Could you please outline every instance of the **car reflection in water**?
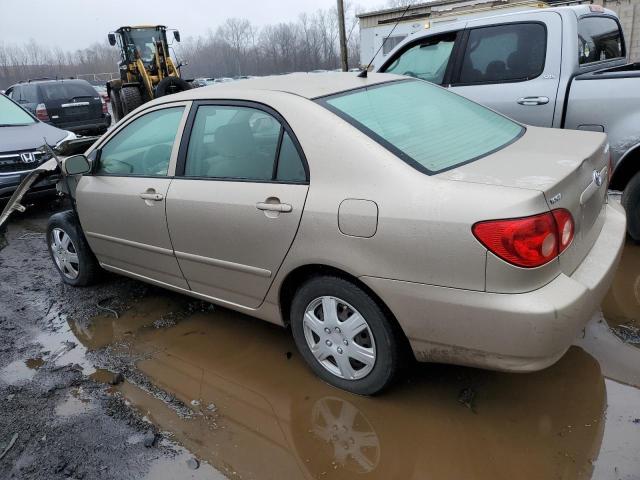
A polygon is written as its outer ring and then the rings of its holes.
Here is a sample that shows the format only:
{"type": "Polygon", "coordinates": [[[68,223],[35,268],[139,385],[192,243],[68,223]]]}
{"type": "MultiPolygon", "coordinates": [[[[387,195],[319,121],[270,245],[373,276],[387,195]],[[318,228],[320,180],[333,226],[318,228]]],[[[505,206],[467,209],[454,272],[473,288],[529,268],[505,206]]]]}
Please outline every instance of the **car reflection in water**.
{"type": "Polygon", "coordinates": [[[598,362],[575,346],[554,366],[533,374],[508,374],[451,366],[419,364],[388,392],[375,398],[360,397],[333,388],[319,381],[297,356],[288,332],[243,315],[218,308],[212,312],[190,313],[186,298],[157,290],[158,297],[146,297],[117,319],[107,316],[97,317],[81,328],[71,321],[71,328],[90,351],[111,344],[112,351],[138,358],[137,367],[154,383],[196,410],[191,418],[183,418],[165,404],[129,382],[115,388],[163,430],[173,432],[176,439],[201,458],[208,461],[232,478],[335,478],[426,479],[539,479],[543,478],[588,479],[601,446],[604,423],[605,387],[598,362]],[[464,391],[468,397],[461,402],[460,394],[464,391]]]}

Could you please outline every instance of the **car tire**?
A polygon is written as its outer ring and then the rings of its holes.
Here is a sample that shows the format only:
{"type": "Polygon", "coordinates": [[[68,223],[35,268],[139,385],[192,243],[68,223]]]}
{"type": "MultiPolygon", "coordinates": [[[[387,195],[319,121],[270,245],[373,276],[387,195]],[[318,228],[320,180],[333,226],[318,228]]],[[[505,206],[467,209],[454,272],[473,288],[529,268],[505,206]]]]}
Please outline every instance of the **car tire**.
{"type": "Polygon", "coordinates": [[[130,113],[143,104],[143,102],[140,90],[134,86],[125,86],[120,89],[121,111],[122,117],[124,117],[130,113]]]}
{"type": "Polygon", "coordinates": [[[623,192],[621,202],[626,211],[627,223],[627,230],[629,235],[635,243],[640,243],[640,172],[634,175],[629,182],[623,192]]]}
{"type": "Polygon", "coordinates": [[[295,343],[302,356],[313,371],[326,382],[341,389],[360,395],[374,395],[388,386],[395,377],[400,361],[400,348],[399,333],[378,303],[360,287],[342,278],[331,276],[313,277],[301,286],[295,294],[290,309],[290,323],[295,343]],[[325,317],[325,308],[330,308],[329,313],[329,317],[325,317]]]}
{"type": "Polygon", "coordinates": [[[47,246],[54,265],[65,283],[75,286],[87,286],[96,282],[100,278],[101,269],[87,242],[74,212],[69,210],[55,214],[50,217],[47,228],[47,246]]]}

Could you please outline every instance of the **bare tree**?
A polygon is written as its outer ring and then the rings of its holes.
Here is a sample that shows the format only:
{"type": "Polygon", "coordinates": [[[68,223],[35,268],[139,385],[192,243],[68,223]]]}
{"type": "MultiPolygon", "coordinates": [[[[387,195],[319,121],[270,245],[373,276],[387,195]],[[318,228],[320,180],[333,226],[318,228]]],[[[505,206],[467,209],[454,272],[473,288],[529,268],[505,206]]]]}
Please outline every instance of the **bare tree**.
{"type": "MultiPolygon", "coordinates": [[[[174,46],[179,60],[189,65],[182,70],[185,78],[248,75],[259,75],[319,69],[336,69],[339,65],[338,30],[337,8],[319,10],[313,14],[301,14],[295,22],[268,25],[259,29],[243,18],[228,18],[219,28],[204,35],[185,38],[183,42],[174,46]]],[[[112,72],[116,75],[120,52],[106,43],[96,43],[71,52],[49,47],[31,40],[23,45],[0,43],[0,88],[5,88],[18,81],[36,77],[63,77],[112,72]]],[[[356,11],[351,1],[345,1],[345,18],[349,65],[359,65],[359,40],[356,11]]]]}

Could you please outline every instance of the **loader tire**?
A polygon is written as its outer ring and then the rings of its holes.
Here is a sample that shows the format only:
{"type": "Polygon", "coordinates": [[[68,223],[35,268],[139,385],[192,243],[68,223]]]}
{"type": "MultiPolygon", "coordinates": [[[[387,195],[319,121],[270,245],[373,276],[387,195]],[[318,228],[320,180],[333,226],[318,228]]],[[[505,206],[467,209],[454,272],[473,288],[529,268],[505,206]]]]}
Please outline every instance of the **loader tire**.
{"type": "Polygon", "coordinates": [[[143,104],[142,96],[138,88],[133,86],[124,86],[120,91],[120,96],[122,108],[122,115],[123,117],[127,115],[134,110],[143,104]]]}
{"type": "Polygon", "coordinates": [[[155,88],[155,98],[160,97],[171,94],[191,89],[192,88],[190,84],[184,80],[178,77],[166,77],[159,82],[155,88]]]}
{"type": "Polygon", "coordinates": [[[114,120],[114,123],[116,123],[123,117],[122,110],[122,105],[120,99],[119,93],[120,89],[111,89],[109,96],[114,120]]]}
{"type": "Polygon", "coordinates": [[[640,172],[635,174],[624,189],[621,201],[622,204],[625,209],[627,218],[627,230],[629,235],[634,242],[640,244],[640,172]]]}

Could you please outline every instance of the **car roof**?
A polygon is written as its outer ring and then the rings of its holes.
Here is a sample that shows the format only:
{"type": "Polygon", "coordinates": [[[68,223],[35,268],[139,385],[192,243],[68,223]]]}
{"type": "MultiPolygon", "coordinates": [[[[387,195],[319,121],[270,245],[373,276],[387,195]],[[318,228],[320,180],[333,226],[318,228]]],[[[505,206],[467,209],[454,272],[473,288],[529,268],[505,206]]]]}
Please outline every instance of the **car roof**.
{"type": "Polygon", "coordinates": [[[407,77],[393,74],[381,73],[369,73],[367,78],[360,78],[357,73],[351,72],[341,73],[296,73],[247,79],[226,83],[220,83],[178,93],[155,100],[154,103],[163,103],[167,101],[192,100],[223,97],[228,98],[233,95],[238,95],[240,98],[251,91],[265,91],[284,92],[310,99],[316,98],[363,87],[396,80],[407,79],[407,77]]]}
{"type": "Polygon", "coordinates": [[[67,78],[61,78],[57,79],[36,79],[24,81],[21,81],[11,86],[13,87],[18,86],[35,85],[55,83],[66,83],[75,84],[79,83],[92,85],[88,81],[83,79],[67,78]]]}

